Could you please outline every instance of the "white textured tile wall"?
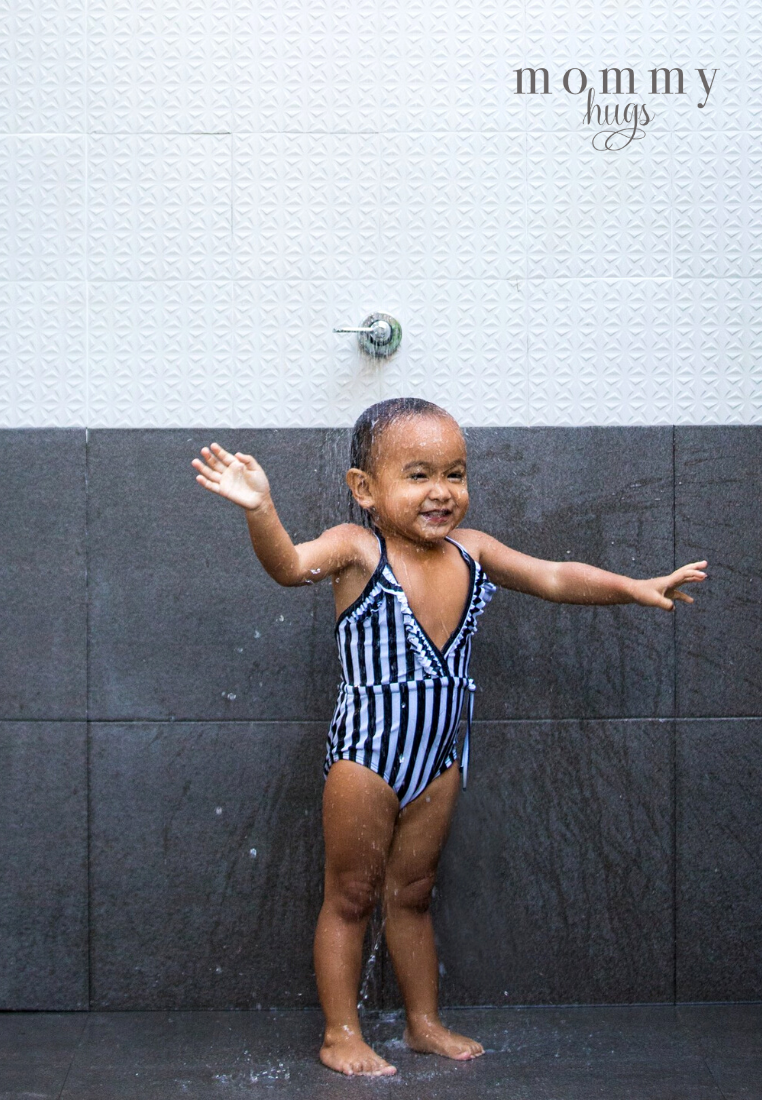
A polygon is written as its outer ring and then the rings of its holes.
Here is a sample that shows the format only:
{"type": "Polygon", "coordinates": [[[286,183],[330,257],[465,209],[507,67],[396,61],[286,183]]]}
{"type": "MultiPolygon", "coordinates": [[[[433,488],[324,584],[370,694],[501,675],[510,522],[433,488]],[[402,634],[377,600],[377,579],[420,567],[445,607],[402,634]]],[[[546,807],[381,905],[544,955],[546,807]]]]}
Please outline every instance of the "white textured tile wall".
{"type": "Polygon", "coordinates": [[[397,393],[420,394],[446,405],[466,424],[762,423],[762,0],[328,0],[0,0],[0,424],[4,426],[309,426],[349,424],[367,403],[397,393]],[[596,80],[607,65],[635,69],[638,95],[654,116],[643,137],[615,154],[594,150],[584,117],[585,95],[565,94],[560,79],[574,65],[596,80]],[[363,358],[352,336],[333,334],[334,325],[358,323],[376,308],[392,312],[404,326],[402,348],[389,361],[363,358]],[[515,70],[525,64],[549,68],[552,95],[516,96],[515,70]],[[648,71],[679,64],[686,73],[685,95],[650,95],[648,71]],[[705,109],[697,68],[719,69],[705,109]]]}

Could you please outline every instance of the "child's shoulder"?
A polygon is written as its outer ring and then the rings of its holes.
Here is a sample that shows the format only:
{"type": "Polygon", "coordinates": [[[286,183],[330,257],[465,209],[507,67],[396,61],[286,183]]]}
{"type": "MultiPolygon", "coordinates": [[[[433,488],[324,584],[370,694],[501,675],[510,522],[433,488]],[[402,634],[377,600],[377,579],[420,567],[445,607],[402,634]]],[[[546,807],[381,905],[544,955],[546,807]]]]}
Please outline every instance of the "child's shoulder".
{"type": "Polygon", "coordinates": [[[371,545],[377,548],[378,544],[377,538],[369,528],[354,523],[348,522],[339,524],[324,531],[322,535],[329,535],[337,539],[340,539],[360,545],[371,545]]]}
{"type": "Polygon", "coordinates": [[[379,546],[378,539],[369,528],[353,523],[342,523],[324,531],[321,538],[332,543],[340,551],[339,556],[343,565],[357,564],[364,565],[372,563],[371,572],[378,560],[379,546]]]}
{"type": "Polygon", "coordinates": [[[481,555],[484,545],[485,533],[474,529],[465,529],[459,527],[452,531],[449,537],[461,544],[471,557],[477,561],[481,561],[481,555]]]}

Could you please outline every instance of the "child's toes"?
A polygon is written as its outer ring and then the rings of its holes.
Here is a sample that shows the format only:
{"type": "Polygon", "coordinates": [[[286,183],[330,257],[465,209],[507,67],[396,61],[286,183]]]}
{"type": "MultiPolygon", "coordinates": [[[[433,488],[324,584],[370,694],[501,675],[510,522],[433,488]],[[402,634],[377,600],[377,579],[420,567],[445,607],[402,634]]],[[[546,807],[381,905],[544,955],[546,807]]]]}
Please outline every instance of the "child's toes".
{"type": "Polygon", "coordinates": [[[373,1059],[368,1061],[361,1072],[368,1075],[391,1075],[396,1073],[396,1068],[376,1054],[373,1059]]]}
{"type": "Polygon", "coordinates": [[[472,1040],[466,1040],[465,1047],[462,1052],[456,1055],[456,1058],[463,1060],[479,1056],[484,1053],[484,1047],[479,1043],[472,1040]]]}

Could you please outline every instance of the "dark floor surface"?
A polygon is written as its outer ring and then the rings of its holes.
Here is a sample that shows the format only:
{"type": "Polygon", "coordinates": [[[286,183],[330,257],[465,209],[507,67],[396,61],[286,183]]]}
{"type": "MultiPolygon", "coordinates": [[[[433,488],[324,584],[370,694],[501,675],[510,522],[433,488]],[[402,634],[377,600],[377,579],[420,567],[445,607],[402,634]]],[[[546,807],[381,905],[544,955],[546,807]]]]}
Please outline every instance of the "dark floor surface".
{"type": "Polygon", "coordinates": [[[318,1011],[17,1013],[0,1013],[0,1100],[154,1100],[276,1096],[308,1100],[365,1096],[435,1100],[487,1100],[494,1097],[522,1100],[590,1100],[594,1097],[641,1100],[762,1100],[762,1004],[724,1005],[469,1009],[445,1010],[443,1019],[456,1030],[481,1040],[486,1055],[465,1064],[409,1052],[401,1042],[403,1020],[398,1013],[366,1018],[366,1034],[378,1052],[398,1066],[396,1077],[347,1079],[324,1068],[317,1060],[322,1018],[318,1011]]]}

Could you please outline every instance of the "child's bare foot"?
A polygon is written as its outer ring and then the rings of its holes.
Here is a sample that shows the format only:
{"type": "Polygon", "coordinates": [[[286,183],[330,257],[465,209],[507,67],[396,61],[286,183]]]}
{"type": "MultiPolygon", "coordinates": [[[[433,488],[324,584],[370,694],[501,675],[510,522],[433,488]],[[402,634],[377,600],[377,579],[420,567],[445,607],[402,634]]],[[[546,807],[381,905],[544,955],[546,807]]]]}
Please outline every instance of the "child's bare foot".
{"type": "Polygon", "coordinates": [[[357,1032],[352,1031],[347,1027],[326,1031],[323,1045],[319,1054],[321,1062],[329,1068],[348,1075],[367,1075],[374,1076],[395,1074],[397,1071],[395,1067],[376,1054],[357,1032]]]}
{"type": "Polygon", "coordinates": [[[404,1040],[410,1049],[423,1053],[433,1053],[459,1060],[467,1060],[475,1058],[484,1053],[484,1047],[478,1042],[445,1028],[440,1022],[423,1019],[412,1024],[409,1021],[404,1033],[404,1040]]]}

